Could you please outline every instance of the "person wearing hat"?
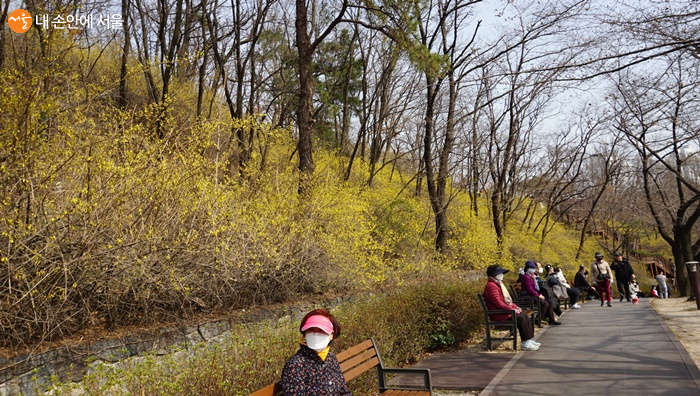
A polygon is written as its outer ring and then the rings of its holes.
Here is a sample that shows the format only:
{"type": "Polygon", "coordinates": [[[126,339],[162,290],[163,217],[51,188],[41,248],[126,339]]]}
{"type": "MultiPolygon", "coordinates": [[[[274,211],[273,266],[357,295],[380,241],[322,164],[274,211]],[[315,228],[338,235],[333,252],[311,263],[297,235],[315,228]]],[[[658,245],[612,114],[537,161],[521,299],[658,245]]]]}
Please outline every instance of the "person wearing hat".
{"type": "Polygon", "coordinates": [[[618,290],[620,294],[620,303],[625,299],[630,303],[632,300],[632,296],[629,285],[634,274],[634,270],[628,261],[622,257],[622,253],[616,252],[614,254],[614,259],[611,265],[611,268],[614,272],[618,290]]]}
{"type": "Polygon", "coordinates": [[[284,367],[280,384],[283,390],[284,395],[351,395],[336,356],[330,350],[330,342],[340,336],[340,326],[336,319],[325,309],[315,309],[306,314],[301,321],[299,329],[303,337],[299,350],[288,360],[284,367]]]}
{"type": "Polygon", "coordinates": [[[534,335],[529,317],[523,313],[521,308],[513,302],[512,298],[502,281],[504,274],[510,271],[495,264],[489,266],[487,269],[488,280],[484,290],[484,301],[488,310],[513,310],[513,314],[504,313],[496,314],[490,314],[491,319],[497,321],[504,321],[509,320],[515,313],[518,330],[521,338],[521,346],[523,350],[538,350],[540,345],[532,339],[534,335]]]}
{"type": "Polygon", "coordinates": [[[603,254],[600,252],[595,252],[595,260],[592,264],[591,269],[591,276],[595,281],[595,286],[601,300],[601,306],[603,306],[607,300],[607,306],[612,307],[611,300],[612,302],[612,293],[611,289],[612,279],[612,271],[608,263],[603,258],[603,254]]]}
{"type": "MultiPolygon", "coordinates": [[[[554,312],[554,304],[549,298],[542,293],[537,281],[535,274],[537,272],[538,266],[534,261],[528,260],[525,264],[524,273],[521,279],[521,292],[528,296],[539,298],[544,318],[547,318],[549,325],[560,325],[561,323],[556,320],[554,312]]],[[[556,302],[556,297],[554,297],[552,292],[551,296],[556,302]]]]}

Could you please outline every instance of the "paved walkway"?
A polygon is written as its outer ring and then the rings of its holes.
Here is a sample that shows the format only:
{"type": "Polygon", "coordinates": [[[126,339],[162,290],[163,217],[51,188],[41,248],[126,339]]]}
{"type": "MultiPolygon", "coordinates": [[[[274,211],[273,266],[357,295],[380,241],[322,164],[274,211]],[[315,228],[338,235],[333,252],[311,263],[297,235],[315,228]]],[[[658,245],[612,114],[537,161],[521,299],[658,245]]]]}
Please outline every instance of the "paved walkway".
{"type": "Polygon", "coordinates": [[[613,307],[601,307],[598,301],[587,302],[582,309],[565,311],[561,319],[563,326],[545,327],[537,333],[536,340],[543,344],[538,351],[512,352],[489,352],[481,350],[467,350],[454,353],[434,354],[418,363],[416,367],[430,367],[434,389],[457,392],[447,394],[488,396],[505,395],[602,395],[700,395],[700,371],[676,337],[650,305],[648,299],[644,299],[638,304],[613,302],[613,307]]]}

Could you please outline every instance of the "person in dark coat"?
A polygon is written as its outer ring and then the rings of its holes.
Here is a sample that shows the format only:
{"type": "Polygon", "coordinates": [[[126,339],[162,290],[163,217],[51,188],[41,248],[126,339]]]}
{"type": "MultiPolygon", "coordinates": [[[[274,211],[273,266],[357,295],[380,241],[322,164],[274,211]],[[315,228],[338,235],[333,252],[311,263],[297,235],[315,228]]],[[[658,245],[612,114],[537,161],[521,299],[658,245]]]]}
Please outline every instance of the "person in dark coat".
{"type": "Polygon", "coordinates": [[[523,350],[535,350],[539,349],[540,344],[531,339],[534,336],[529,317],[523,313],[521,308],[513,302],[512,298],[502,281],[503,275],[509,271],[495,264],[487,267],[487,273],[488,279],[484,291],[484,301],[488,310],[512,310],[513,314],[505,313],[491,314],[490,319],[497,321],[508,321],[515,313],[516,317],[516,324],[522,341],[521,346],[523,350]]]}
{"type": "Polygon", "coordinates": [[[302,318],[299,329],[303,336],[304,340],[299,349],[287,362],[283,370],[280,383],[285,396],[326,396],[351,395],[336,356],[330,350],[330,342],[340,336],[340,326],[336,319],[325,309],[317,309],[308,313],[302,318]]]}
{"type": "Polygon", "coordinates": [[[632,298],[629,287],[629,283],[633,280],[634,270],[628,261],[622,257],[621,253],[615,251],[614,256],[614,260],[611,265],[611,269],[615,272],[615,278],[617,283],[617,287],[620,294],[620,302],[626,299],[626,301],[631,302],[632,298]]]}
{"type": "Polygon", "coordinates": [[[565,288],[569,301],[570,305],[572,309],[580,309],[581,307],[577,302],[579,297],[582,292],[579,288],[572,288],[566,281],[561,271],[561,268],[555,268],[548,264],[544,267],[546,274],[545,282],[550,286],[553,291],[555,286],[560,286],[565,288]]]}
{"type": "Polygon", "coordinates": [[[578,288],[583,291],[587,291],[587,300],[592,300],[599,297],[593,286],[588,279],[588,272],[584,265],[580,265],[579,270],[576,274],[574,280],[574,287],[578,288]]]}

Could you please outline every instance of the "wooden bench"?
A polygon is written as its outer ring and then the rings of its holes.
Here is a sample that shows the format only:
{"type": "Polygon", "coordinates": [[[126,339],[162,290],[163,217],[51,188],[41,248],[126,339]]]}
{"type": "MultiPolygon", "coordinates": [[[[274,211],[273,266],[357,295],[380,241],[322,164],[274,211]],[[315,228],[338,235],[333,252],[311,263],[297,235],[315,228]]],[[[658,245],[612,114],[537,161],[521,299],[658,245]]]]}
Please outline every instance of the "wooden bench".
{"type": "Polygon", "coordinates": [[[486,306],[483,294],[478,294],[478,299],[482,308],[484,318],[484,322],[486,337],[486,345],[488,350],[492,350],[492,344],[494,340],[499,341],[507,341],[512,340],[513,344],[513,351],[517,350],[517,337],[518,333],[516,316],[514,310],[488,310],[486,306]],[[509,320],[503,321],[492,320],[489,316],[491,314],[503,314],[508,313],[512,314],[509,320]],[[491,333],[492,329],[499,329],[508,331],[508,334],[498,337],[491,333]]]}
{"type": "MultiPolygon", "coordinates": [[[[430,373],[430,369],[404,368],[385,368],[375,343],[373,339],[369,339],[363,342],[337,354],[336,356],[338,360],[346,382],[348,382],[371,369],[376,367],[378,376],[378,388],[381,395],[392,396],[425,396],[432,395],[432,389],[430,373]],[[387,375],[404,375],[421,376],[423,381],[423,386],[413,386],[389,385],[387,375]]],[[[251,396],[273,396],[282,394],[282,388],[279,381],[248,395],[251,396]]]]}
{"type": "Polygon", "coordinates": [[[569,306],[569,302],[570,298],[568,296],[566,297],[560,297],[555,294],[555,298],[556,298],[561,308],[562,306],[564,310],[567,310],[569,306]]]}
{"type": "MultiPolygon", "coordinates": [[[[568,291],[566,297],[559,297],[555,295],[561,307],[562,305],[564,310],[567,310],[571,304],[570,303],[570,298],[568,295],[568,291]]],[[[583,296],[583,291],[580,292],[578,299],[581,301],[582,305],[585,300],[583,296]]],[[[553,290],[552,286],[549,287],[553,290]]]]}
{"type": "Polygon", "coordinates": [[[534,311],[531,318],[534,326],[535,323],[539,328],[542,328],[542,308],[541,299],[538,297],[521,295],[521,283],[510,284],[510,289],[511,297],[517,305],[523,308],[531,309],[534,311]]]}

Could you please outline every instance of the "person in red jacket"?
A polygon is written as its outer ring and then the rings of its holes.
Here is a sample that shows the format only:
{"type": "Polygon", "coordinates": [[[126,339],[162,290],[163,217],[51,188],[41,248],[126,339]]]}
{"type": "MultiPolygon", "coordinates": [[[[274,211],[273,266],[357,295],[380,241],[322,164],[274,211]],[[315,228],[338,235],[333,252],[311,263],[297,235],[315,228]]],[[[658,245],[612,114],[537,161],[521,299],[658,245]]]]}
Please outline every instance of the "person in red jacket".
{"type": "Polygon", "coordinates": [[[532,329],[529,317],[523,313],[521,308],[514,303],[506,287],[502,282],[504,274],[509,271],[497,265],[492,265],[487,268],[488,279],[483,293],[486,306],[488,310],[513,310],[513,314],[504,313],[500,314],[491,314],[490,319],[498,321],[504,321],[508,320],[515,314],[518,328],[521,338],[522,350],[538,350],[540,345],[532,339],[534,335],[532,329]]]}

